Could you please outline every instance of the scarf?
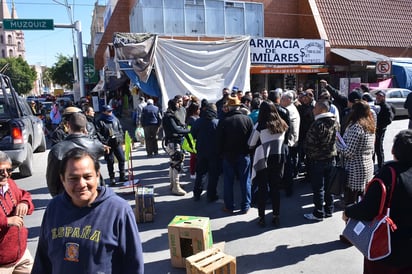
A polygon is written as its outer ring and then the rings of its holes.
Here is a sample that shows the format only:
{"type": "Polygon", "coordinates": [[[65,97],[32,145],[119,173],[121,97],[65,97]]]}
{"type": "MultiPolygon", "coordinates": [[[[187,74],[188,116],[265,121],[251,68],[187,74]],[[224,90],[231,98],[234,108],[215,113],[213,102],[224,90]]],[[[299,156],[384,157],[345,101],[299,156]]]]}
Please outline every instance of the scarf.
{"type": "Polygon", "coordinates": [[[102,115],[102,119],[105,123],[106,122],[112,123],[114,121],[115,117],[112,115],[108,115],[103,113],[102,115]]]}

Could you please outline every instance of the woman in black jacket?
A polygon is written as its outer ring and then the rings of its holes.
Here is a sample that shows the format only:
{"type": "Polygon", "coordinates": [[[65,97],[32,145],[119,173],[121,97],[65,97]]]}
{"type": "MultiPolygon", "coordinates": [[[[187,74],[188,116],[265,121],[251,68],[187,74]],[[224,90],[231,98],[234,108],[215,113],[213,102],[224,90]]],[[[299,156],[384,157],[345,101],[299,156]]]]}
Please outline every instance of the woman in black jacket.
{"type": "MultiPolygon", "coordinates": [[[[389,167],[393,167],[396,172],[396,182],[390,207],[390,216],[398,228],[391,234],[391,254],[387,257],[383,259],[375,261],[370,261],[364,257],[364,274],[372,274],[389,273],[391,274],[412,273],[412,217],[411,219],[412,210],[412,130],[402,130],[395,137],[392,151],[395,161],[388,163],[382,167],[376,177],[381,178],[385,184],[387,191],[386,203],[388,203],[388,196],[391,192],[391,184],[392,180],[391,172],[389,167]]],[[[378,215],[380,199],[382,192],[380,186],[375,183],[370,186],[365,194],[363,199],[358,203],[353,204],[346,208],[343,214],[343,220],[346,221],[349,217],[357,220],[372,220],[378,215]]]]}

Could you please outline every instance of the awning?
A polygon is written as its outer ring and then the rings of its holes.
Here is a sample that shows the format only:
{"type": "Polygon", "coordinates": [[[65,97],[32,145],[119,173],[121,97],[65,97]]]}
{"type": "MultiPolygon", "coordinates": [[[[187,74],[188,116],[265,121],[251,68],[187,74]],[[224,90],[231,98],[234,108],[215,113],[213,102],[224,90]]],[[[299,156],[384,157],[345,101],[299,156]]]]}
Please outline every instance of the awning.
{"type": "Polygon", "coordinates": [[[336,49],[331,49],[331,52],[344,58],[352,62],[374,62],[386,60],[389,60],[390,58],[386,56],[369,50],[363,49],[354,49],[334,48],[336,49]]]}
{"type": "Polygon", "coordinates": [[[128,62],[123,61],[119,60],[118,63],[121,71],[122,71],[127,75],[134,85],[136,85],[140,90],[141,88],[144,93],[153,97],[161,97],[161,91],[159,86],[157,80],[155,73],[150,73],[150,75],[146,83],[142,81],[140,81],[139,77],[134,70],[132,66],[128,64],[128,62]]]}
{"type": "Polygon", "coordinates": [[[253,74],[308,74],[323,73],[327,73],[328,69],[322,66],[301,65],[285,66],[274,67],[258,66],[254,66],[252,65],[250,69],[250,73],[253,74]]]}

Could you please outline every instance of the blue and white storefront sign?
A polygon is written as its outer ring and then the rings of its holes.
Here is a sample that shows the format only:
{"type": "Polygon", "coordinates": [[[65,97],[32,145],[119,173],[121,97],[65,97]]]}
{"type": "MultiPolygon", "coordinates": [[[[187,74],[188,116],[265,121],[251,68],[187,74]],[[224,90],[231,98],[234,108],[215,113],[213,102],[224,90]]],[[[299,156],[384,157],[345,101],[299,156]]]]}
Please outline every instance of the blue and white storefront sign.
{"type": "Polygon", "coordinates": [[[325,64],[325,41],[320,39],[316,40],[308,39],[289,39],[267,38],[250,38],[250,54],[251,64],[282,65],[287,65],[316,64],[325,64]]]}

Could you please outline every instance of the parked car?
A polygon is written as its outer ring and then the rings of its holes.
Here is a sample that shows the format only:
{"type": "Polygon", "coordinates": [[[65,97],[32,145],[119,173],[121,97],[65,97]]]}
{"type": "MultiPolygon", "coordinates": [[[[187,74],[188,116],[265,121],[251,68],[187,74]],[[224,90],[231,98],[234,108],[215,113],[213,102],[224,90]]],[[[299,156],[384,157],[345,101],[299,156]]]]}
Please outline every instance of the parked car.
{"type": "Polygon", "coordinates": [[[13,169],[18,167],[20,172],[20,176],[25,177],[31,176],[33,172],[33,152],[44,152],[46,149],[46,141],[43,129],[43,123],[41,119],[35,115],[26,100],[15,91],[12,85],[10,78],[6,75],[0,74],[1,87],[0,88],[0,149],[11,157],[13,169]]]}
{"type": "Polygon", "coordinates": [[[386,96],[386,102],[390,105],[395,117],[408,115],[407,109],[404,108],[404,102],[405,102],[408,95],[411,91],[412,90],[400,88],[383,88],[381,89],[375,89],[371,90],[371,94],[375,97],[377,92],[381,91],[385,92],[386,96]]]}

